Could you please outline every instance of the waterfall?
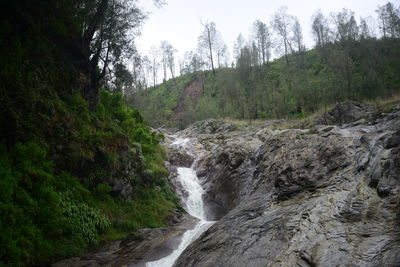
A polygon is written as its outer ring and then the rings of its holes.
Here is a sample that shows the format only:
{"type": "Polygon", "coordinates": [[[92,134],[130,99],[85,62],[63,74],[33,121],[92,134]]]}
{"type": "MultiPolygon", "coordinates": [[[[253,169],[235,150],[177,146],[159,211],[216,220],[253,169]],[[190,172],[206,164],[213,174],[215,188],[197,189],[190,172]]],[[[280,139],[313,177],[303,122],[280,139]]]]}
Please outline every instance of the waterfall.
{"type": "MultiPolygon", "coordinates": [[[[146,263],[146,267],[171,267],[183,251],[214,223],[214,222],[206,220],[204,210],[204,203],[202,197],[204,191],[193,168],[187,168],[181,167],[177,169],[178,174],[178,178],[184,189],[187,191],[188,195],[186,199],[183,200],[186,207],[186,211],[191,215],[199,219],[199,221],[192,230],[188,230],[183,234],[181,242],[178,247],[169,255],[156,261],[146,263]]],[[[184,149],[188,147],[189,139],[179,139],[172,144],[184,149]]]]}

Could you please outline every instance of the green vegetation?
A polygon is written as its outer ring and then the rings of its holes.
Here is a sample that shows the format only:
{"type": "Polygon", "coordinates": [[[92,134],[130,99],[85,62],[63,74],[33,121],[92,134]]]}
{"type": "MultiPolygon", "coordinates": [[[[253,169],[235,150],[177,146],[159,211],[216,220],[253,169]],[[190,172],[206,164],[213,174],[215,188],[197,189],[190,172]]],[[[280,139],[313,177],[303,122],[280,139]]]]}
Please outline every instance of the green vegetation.
{"type": "MultiPolygon", "coordinates": [[[[178,204],[178,198],[171,192],[167,180],[168,172],[163,165],[165,154],[159,143],[163,136],[146,125],[140,112],[127,106],[121,93],[110,93],[112,86],[99,79],[104,88],[94,87],[93,79],[102,69],[95,67],[92,74],[87,67],[89,54],[81,44],[80,12],[101,9],[97,2],[88,0],[76,5],[70,1],[61,1],[37,3],[30,1],[17,1],[10,3],[7,10],[8,14],[0,19],[0,231],[0,266],[27,266],[48,264],[62,258],[81,254],[90,246],[103,241],[130,236],[139,228],[164,226],[178,204]]],[[[90,15],[84,18],[90,23],[90,15]]]]}
{"type": "Polygon", "coordinates": [[[289,118],[303,118],[318,111],[323,110],[336,103],[344,101],[373,101],[378,98],[387,98],[399,93],[400,87],[400,38],[386,38],[378,39],[371,38],[356,40],[347,40],[318,46],[312,50],[293,53],[269,63],[258,65],[252,62],[244,53],[239,57],[236,68],[217,68],[215,77],[210,70],[187,74],[168,81],[153,88],[137,92],[132,98],[131,102],[143,112],[145,118],[155,125],[165,124],[172,127],[178,127],[185,126],[195,121],[210,118],[226,118],[252,121],[262,119],[289,118]],[[198,94],[192,95],[187,93],[189,86],[194,84],[197,86],[198,94]]]}
{"type": "Polygon", "coordinates": [[[63,136],[54,136],[50,139],[43,139],[42,135],[37,133],[35,140],[8,146],[3,143],[0,147],[0,227],[2,234],[0,238],[0,264],[27,265],[53,261],[57,259],[82,253],[87,246],[97,244],[101,241],[124,237],[140,228],[163,226],[171,212],[177,205],[177,199],[171,191],[166,179],[168,172],[163,166],[163,152],[158,144],[161,136],[153,132],[145,125],[139,112],[127,108],[123,103],[121,95],[113,95],[104,91],[96,112],[89,112],[87,102],[77,95],[67,104],[59,99],[59,108],[49,120],[61,119],[56,114],[63,114],[64,121],[53,124],[46,131],[52,132],[57,130],[63,132],[63,136]],[[113,191],[111,185],[117,181],[126,179],[130,180],[125,184],[133,185],[133,191],[128,198],[121,196],[119,192],[113,191]],[[51,151],[57,143],[59,151],[51,151]]]}

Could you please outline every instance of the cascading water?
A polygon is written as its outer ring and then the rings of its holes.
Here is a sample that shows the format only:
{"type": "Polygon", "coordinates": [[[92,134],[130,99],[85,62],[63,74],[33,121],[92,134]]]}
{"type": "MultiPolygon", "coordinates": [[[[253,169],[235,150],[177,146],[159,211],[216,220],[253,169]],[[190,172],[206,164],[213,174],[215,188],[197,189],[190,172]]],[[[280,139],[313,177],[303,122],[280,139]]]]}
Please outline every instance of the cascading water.
{"type": "MultiPolygon", "coordinates": [[[[169,255],[156,261],[146,263],[146,267],[171,267],[183,251],[215,222],[205,220],[204,205],[202,198],[202,195],[204,191],[200,184],[196,174],[193,168],[187,168],[181,167],[177,169],[178,174],[178,178],[184,188],[187,192],[189,196],[185,199],[186,211],[191,215],[199,219],[200,220],[192,230],[188,230],[183,234],[181,242],[178,248],[169,255]]],[[[177,146],[178,146],[184,149],[188,146],[189,139],[179,139],[171,144],[177,146]]]]}

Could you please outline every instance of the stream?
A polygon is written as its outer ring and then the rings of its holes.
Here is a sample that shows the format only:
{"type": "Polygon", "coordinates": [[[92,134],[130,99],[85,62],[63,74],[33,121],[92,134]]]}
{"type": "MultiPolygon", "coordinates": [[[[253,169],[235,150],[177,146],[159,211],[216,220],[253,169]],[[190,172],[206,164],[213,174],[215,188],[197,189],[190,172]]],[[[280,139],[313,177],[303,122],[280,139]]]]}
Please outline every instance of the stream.
{"type": "MultiPolygon", "coordinates": [[[[187,230],[183,235],[180,243],[177,249],[167,256],[156,261],[146,263],[146,267],[171,267],[185,249],[215,222],[213,221],[207,221],[205,216],[204,207],[204,203],[202,197],[204,191],[193,168],[194,163],[191,168],[181,167],[177,168],[178,176],[178,181],[182,184],[183,188],[187,191],[188,195],[183,201],[185,206],[185,210],[192,216],[200,219],[192,230],[187,230]]],[[[188,149],[187,147],[190,140],[188,139],[178,139],[172,144],[183,149],[188,149]]]]}

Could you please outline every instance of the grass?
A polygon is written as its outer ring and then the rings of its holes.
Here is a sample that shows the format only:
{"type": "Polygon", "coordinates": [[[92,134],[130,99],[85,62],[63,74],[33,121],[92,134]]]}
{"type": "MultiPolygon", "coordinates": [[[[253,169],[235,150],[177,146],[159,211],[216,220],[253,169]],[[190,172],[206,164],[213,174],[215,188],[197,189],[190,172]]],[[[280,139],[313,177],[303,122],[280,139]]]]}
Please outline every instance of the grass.
{"type": "Polygon", "coordinates": [[[171,214],[171,210],[175,208],[176,204],[168,199],[155,189],[142,188],[135,190],[135,194],[136,198],[132,200],[126,200],[120,199],[112,201],[106,200],[96,201],[93,205],[103,212],[111,220],[111,227],[101,236],[103,241],[109,241],[126,237],[141,228],[148,228],[163,227],[168,218],[171,214]]]}
{"type": "Polygon", "coordinates": [[[392,111],[395,107],[396,105],[400,103],[400,93],[396,94],[395,94],[390,97],[386,98],[382,98],[380,97],[372,100],[366,101],[365,102],[366,104],[375,105],[373,106],[377,107],[378,111],[385,113],[392,111]]]}
{"type": "MultiPolygon", "coordinates": [[[[271,129],[276,130],[280,130],[302,128],[312,128],[315,124],[314,120],[319,117],[323,116],[323,114],[334,108],[333,104],[326,107],[327,108],[322,108],[317,111],[302,118],[292,119],[259,119],[250,121],[248,120],[243,120],[227,118],[223,119],[224,122],[231,123],[239,127],[252,126],[259,126],[263,125],[271,129]]],[[[387,113],[393,110],[397,104],[400,104],[400,94],[394,94],[393,96],[386,98],[377,98],[373,100],[369,100],[361,102],[363,103],[375,106],[379,112],[387,113]]]]}

